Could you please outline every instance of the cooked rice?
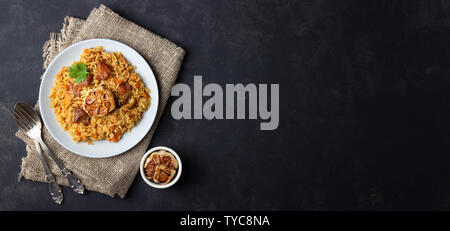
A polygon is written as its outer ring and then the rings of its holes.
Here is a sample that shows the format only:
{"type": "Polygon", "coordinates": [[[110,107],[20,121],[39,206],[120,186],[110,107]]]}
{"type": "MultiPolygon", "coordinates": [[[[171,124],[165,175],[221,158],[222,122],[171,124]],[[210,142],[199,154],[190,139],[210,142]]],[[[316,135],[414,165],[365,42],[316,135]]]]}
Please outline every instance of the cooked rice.
{"type": "Polygon", "coordinates": [[[117,142],[125,132],[130,131],[141,119],[144,113],[150,106],[150,90],[144,84],[138,74],[134,72],[136,66],[131,66],[125,59],[120,52],[106,53],[101,46],[96,48],[83,49],[79,62],[86,64],[88,71],[95,76],[97,72],[96,64],[101,61],[112,67],[111,75],[105,80],[101,80],[93,79],[91,85],[82,89],[80,97],[74,97],[71,91],[71,86],[76,84],[74,78],[69,77],[68,71],[68,67],[63,67],[56,77],[55,84],[50,93],[51,104],[49,105],[55,110],[57,120],[63,128],[72,136],[74,141],[79,142],[89,142],[106,139],[109,141],[117,142]],[[90,124],[86,125],[76,122],[72,122],[74,107],[83,108],[83,102],[85,94],[88,90],[102,85],[114,91],[117,85],[122,82],[128,82],[132,87],[132,93],[127,103],[121,107],[117,108],[103,117],[91,117],[90,124]]]}

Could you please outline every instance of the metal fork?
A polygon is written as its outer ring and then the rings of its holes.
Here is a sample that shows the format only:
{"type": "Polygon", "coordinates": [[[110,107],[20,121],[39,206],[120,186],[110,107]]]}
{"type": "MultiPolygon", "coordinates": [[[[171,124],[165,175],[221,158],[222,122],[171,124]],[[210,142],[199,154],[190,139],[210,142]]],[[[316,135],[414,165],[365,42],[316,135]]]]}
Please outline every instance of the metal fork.
{"type": "Polygon", "coordinates": [[[70,185],[73,190],[79,194],[83,194],[84,190],[84,186],[79,179],[75,176],[65,167],[63,163],[56,158],[46,145],[42,139],[41,134],[41,130],[42,126],[40,117],[37,113],[32,107],[25,103],[19,102],[14,107],[14,112],[13,114],[20,129],[24,131],[29,137],[35,140],[36,146],[40,153],[44,168],[46,172],[46,178],[50,185],[49,188],[53,199],[58,203],[53,194],[61,198],[59,203],[63,202],[62,201],[62,195],[60,187],[56,183],[55,179],[53,175],[50,171],[47,164],[44,159],[40,149],[39,144],[43,149],[55,163],[60,170],[63,175],[67,178],[70,185]]]}

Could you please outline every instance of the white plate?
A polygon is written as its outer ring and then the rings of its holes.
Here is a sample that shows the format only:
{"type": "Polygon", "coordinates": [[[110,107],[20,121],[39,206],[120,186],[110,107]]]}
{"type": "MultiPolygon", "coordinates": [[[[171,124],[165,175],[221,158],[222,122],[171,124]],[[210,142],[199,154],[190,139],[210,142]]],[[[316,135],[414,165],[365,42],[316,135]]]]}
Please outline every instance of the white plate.
{"type": "Polygon", "coordinates": [[[114,156],[122,153],[134,147],[147,133],[150,129],[155,119],[157,111],[159,98],[157,82],[153,73],[150,67],[143,57],[132,48],[119,42],[106,39],[92,39],[77,43],[67,48],[58,55],[50,64],[44,74],[41,84],[39,94],[39,104],[42,118],[46,127],[57,142],[70,151],[85,157],[102,158],[114,156]],[[111,142],[105,140],[97,141],[90,145],[85,142],[75,143],[72,138],[60,125],[56,119],[56,115],[50,105],[49,93],[51,89],[54,85],[54,81],[58,72],[65,66],[69,66],[75,61],[79,60],[82,50],[86,48],[93,48],[98,46],[102,46],[106,52],[121,52],[130,64],[136,66],[135,72],[141,77],[146,87],[150,89],[151,105],[148,110],[144,112],[142,120],[129,132],[126,132],[117,143],[111,142]]]}

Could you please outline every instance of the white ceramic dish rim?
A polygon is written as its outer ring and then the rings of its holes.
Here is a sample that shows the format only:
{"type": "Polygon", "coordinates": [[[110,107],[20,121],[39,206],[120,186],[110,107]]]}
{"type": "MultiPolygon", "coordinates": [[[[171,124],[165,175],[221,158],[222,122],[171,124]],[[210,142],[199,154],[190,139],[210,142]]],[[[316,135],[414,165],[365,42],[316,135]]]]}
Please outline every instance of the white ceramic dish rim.
{"type": "Polygon", "coordinates": [[[163,189],[168,188],[175,184],[179,179],[181,175],[182,171],[182,164],[181,160],[179,156],[173,149],[163,146],[158,146],[151,149],[145,153],[141,160],[140,165],[140,173],[142,178],[146,183],[152,187],[160,189],[163,189]],[[178,165],[177,175],[172,180],[172,181],[167,184],[163,185],[158,184],[153,182],[148,179],[147,178],[144,171],[144,164],[146,159],[149,155],[158,150],[164,150],[169,152],[174,155],[178,162],[179,167],[178,165]]]}
{"type": "MultiPolygon", "coordinates": [[[[65,148],[74,153],[82,156],[94,158],[103,158],[115,156],[129,150],[141,141],[152,127],[156,117],[159,101],[159,93],[158,84],[150,66],[140,54],[132,48],[124,44],[114,40],[98,38],[81,41],[68,47],[55,57],[49,65],[44,73],[40,86],[39,95],[39,106],[41,109],[41,116],[45,125],[52,136],[57,142],[65,148]],[[136,71],[141,77],[146,86],[150,88],[151,92],[150,94],[152,99],[150,108],[143,114],[143,117],[139,123],[133,128],[131,132],[126,132],[118,143],[114,143],[103,140],[94,142],[94,145],[89,145],[94,148],[84,148],[81,152],[79,148],[70,147],[74,144],[67,145],[67,137],[59,139],[61,138],[55,133],[62,134],[61,131],[53,131],[53,129],[59,129],[63,131],[65,135],[71,137],[66,131],[65,132],[56,120],[51,124],[49,120],[56,116],[46,100],[47,105],[43,105],[44,100],[43,96],[48,98],[49,91],[44,92],[43,87],[44,83],[51,81],[53,87],[55,76],[49,76],[48,72],[53,69],[55,64],[60,57],[64,55],[65,52],[70,50],[74,47],[78,46],[82,47],[91,43],[96,44],[88,47],[103,46],[107,52],[109,50],[104,45],[124,48],[121,50],[113,50],[116,51],[120,51],[129,62],[133,65],[136,65],[130,59],[135,60],[141,64],[136,67],[136,71]],[[108,151],[104,151],[104,149],[95,146],[100,143],[107,146],[114,145],[108,151]],[[54,114],[52,115],[43,116],[46,112],[42,109],[46,107],[54,114]],[[58,124],[58,128],[55,128],[54,123],[58,124]],[[140,131],[136,132],[138,127],[140,127],[140,131]],[[124,53],[128,53],[127,57],[124,53]],[[131,134],[134,130],[135,134],[131,134]],[[49,80],[46,78],[52,78],[49,80]],[[143,71],[146,73],[141,73],[143,71]]],[[[88,143],[77,143],[86,146],[88,143]]],[[[71,142],[77,144],[72,139],[71,142]]],[[[78,60],[78,59],[70,61],[72,62],[78,60]]],[[[80,50],[78,57],[81,52],[80,50]]]]}

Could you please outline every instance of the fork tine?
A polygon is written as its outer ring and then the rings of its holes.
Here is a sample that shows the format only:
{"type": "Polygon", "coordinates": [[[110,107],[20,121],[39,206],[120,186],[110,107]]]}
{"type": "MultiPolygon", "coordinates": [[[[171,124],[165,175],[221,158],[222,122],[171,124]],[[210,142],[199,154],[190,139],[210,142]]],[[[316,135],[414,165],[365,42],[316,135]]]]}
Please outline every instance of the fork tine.
{"type": "Polygon", "coordinates": [[[32,126],[32,127],[36,125],[36,123],[34,119],[19,106],[18,106],[16,110],[14,111],[18,111],[16,112],[23,116],[24,120],[26,120],[26,122],[32,126]]]}
{"type": "Polygon", "coordinates": [[[13,111],[13,116],[18,122],[18,120],[22,120],[22,117],[18,114],[16,110],[13,111]]]}
{"type": "Polygon", "coordinates": [[[19,119],[20,120],[18,116],[17,116],[15,112],[13,112],[13,116],[15,119],[16,124],[20,127],[21,127],[19,123],[19,119]]]}
{"type": "Polygon", "coordinates": [[[29,131],[31,128],[25,123],[21,120],[20,119],[16,119],[16,122],[19,127],[19,129],[23,130],[25,132],[29,131]]]}
{"type": "Polygon", "coordinates": [[[20,126],[25,130],[29,130],[33,127],[28,123],[26,122],[23,116],[24,115],[19,114],[15,109],[13,116],[14,114],[15,119],[19,126],[20,126]]]}
{"type": "Polygon", "coordinates": [[[19,128],[25,132],[26,132],[30,130],[29,128],[25,127],[27,125],[25,124],[21,121],[18,121],[19,128]]]}
{"type": "Polygon", "coordinates": [[[17,110],[23,114],[31,121],[35,121],[35,119],[34,119],[32,114],[29,114],[31,113],[27,111],[22,104],[18,104],[17,106],[17,110]]]}
{"type": "Polygon", "coordinates": [[[27,129],[31,129],[32,125],[30,123],[24,116],[24,115],[18,112],[15,112],[15,116],[18,120],[18,121],[22,123],[23,127],[27,129]]]}
{"type": "Polygon", "coordinates": [[[39,116],[37,112],[29,105],[25,103],[19,102],[18,104],[26,113],[32,117],[36,124],[39,124],[41,121],[39,116]]]}

